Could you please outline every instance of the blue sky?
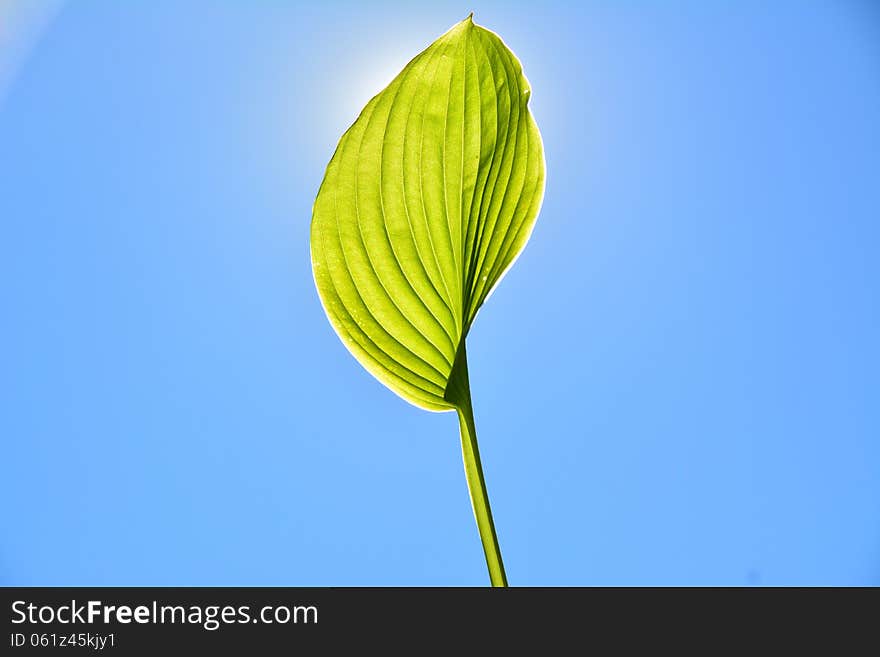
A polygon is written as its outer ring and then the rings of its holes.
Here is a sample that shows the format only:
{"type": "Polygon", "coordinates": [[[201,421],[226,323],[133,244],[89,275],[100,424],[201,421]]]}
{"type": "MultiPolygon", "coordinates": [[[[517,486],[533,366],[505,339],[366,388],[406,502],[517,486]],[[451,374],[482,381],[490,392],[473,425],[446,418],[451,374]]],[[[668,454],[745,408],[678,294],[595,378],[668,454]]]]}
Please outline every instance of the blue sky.
{"type": "Polygon", "coordinates": [[[406,404],[366,374],[336,338],[321,309],[310,271],[308,236],[311,205],[336,141],[361,108],[412,56],[473,9],[476,21],[498,32],[518,55],[533,86],[532,107],[544,138],[548,170],[545,202],[530,244],[478,318],[469,340],[471,379],[484,467],[510,582],[518,585],[667,584],[880,584],[880,431],[878,319],[880,181],[880,13],[868,2],[382,3],[67,3],[27,39],[0,41],[5,84],[0,91],[0,428],[0,583],[10,585],[482,585],[488,580],[464,481],[455,416],[426,413],[406,404]]]}

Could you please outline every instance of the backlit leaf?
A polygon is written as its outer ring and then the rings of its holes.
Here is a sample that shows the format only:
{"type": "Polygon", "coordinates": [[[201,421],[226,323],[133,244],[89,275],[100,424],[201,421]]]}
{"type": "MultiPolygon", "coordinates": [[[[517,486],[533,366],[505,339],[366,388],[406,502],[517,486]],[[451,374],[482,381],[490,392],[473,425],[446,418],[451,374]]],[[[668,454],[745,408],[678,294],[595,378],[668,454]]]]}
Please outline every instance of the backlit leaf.
{"type": "Polygon", "coordinates": [[[372,99],[342,137],[329,165],[314,206],[311,234],[311,251],[315,279],[326,313],[340,338],[365,368],[403,398],[423,408],[441,412],[456,407],[446,392],[457,354],[479,308],[526,243],[539,210],[544,184],[543,150],[538,129],[528,109],[530,89],[518,60],[497,35],[473,23],[470,16],[442,36],[405,67],[389,86],[372,99]]]}

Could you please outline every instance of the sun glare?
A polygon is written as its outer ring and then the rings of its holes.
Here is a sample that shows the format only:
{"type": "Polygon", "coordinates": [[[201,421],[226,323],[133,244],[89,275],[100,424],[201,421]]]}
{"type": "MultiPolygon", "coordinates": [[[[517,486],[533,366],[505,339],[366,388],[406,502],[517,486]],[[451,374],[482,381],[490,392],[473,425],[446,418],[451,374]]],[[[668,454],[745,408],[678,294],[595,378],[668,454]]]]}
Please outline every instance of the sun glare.
{"type": "Polygon", "coordinates": [[[58,12],[63,4],[61,0],[4,0],[0,5],[0,102],[4,97],[16,75],[46,26],[58,12]]]}

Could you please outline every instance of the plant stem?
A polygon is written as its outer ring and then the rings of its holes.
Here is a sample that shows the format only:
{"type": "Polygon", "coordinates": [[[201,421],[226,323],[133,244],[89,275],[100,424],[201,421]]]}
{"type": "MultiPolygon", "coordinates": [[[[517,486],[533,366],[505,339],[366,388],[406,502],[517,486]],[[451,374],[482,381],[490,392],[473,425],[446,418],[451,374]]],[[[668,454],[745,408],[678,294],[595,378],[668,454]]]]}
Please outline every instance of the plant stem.
{"type": "Polygon", "coordinates": [[[470,391],[465,343],[463,338],[450,378],[446,393],[447,400],[455,404],[459,418],[463,461],[472,506],[482,543],[490,578],[491,585],[497,587],[507,587],[507,581],[493,519],[479,453],[470,391]]]}

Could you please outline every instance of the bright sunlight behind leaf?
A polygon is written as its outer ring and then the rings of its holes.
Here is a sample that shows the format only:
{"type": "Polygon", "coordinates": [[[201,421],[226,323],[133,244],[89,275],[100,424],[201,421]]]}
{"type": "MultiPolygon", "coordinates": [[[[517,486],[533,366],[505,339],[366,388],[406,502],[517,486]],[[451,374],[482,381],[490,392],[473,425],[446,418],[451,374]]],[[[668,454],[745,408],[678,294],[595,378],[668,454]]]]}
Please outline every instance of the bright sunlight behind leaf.
{"type": "Polygon", "coordinates": [[[479,308],[522,250],[532,230],[543,196],[545,169],[541,137],[528,108],[530,88],[519,61],[498,36],[466,18],[413,59],[393,81],[367,104],[354,124],[344,133],[328,166],[314,206],[311,230],[311,254],[315,281],[328,318],[345,345],[367,370],[405,400],[431,411],[457,410],[460,421],[463,455],[473,505],[493,585],[507,584],[479,461],[468,380],[465,339],[479,308]]]}

